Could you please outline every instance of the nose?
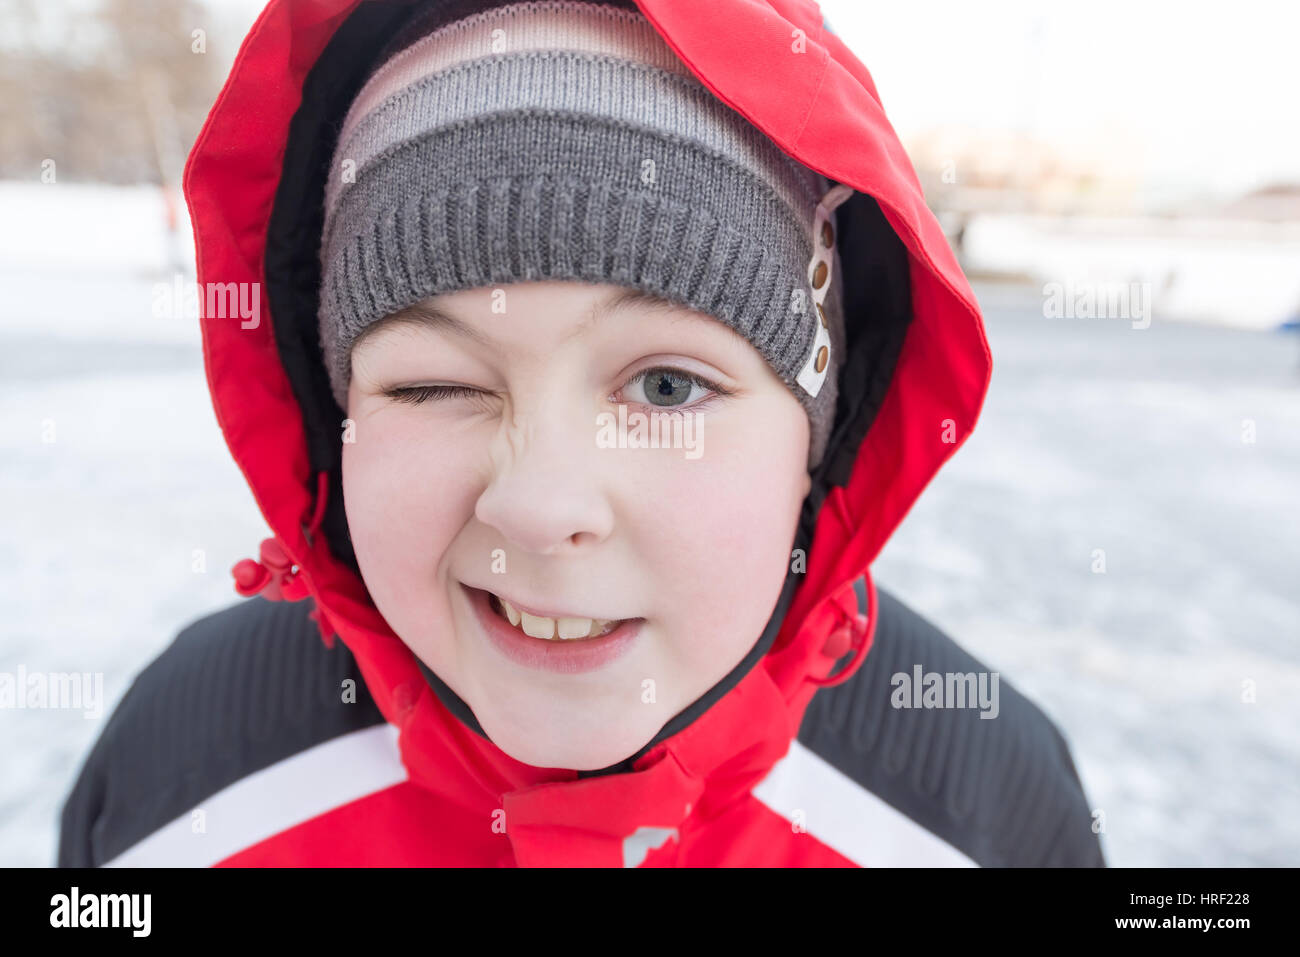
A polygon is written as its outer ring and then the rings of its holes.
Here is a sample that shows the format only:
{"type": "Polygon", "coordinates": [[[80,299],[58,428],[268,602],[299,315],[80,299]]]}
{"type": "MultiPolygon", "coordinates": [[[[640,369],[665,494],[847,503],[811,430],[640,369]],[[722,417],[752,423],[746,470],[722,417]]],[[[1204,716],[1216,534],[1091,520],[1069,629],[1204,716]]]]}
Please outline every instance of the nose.
{"type": "Polygon", "coordinates": [[[606,540],[614,526],[613,509],[601,485],[599,465],[592,453],[597,452],[595,423],[586,433],[572,415],[549,414],[524,417],[517,416],[503,425],[492,446],[492,477],[476,502],[475,516],[498,531],[516,547],[536,554],[561,555],[606,540]]]}

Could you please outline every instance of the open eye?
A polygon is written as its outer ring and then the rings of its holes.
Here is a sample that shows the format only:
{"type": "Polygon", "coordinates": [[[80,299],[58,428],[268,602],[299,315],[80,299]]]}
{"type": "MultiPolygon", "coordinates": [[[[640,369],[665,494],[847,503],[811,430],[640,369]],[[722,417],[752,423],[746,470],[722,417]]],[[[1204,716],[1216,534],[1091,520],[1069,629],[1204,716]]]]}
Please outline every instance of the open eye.
{"type": "Polygon", "coordinates": [[[627,391],[626,400],[660,408],[678,408],[687,406],[707,398],[710,394],[725,395],[730,393],[713,383],[689,372],[671,367],[651,367],[635,375],[623,388],[627,391]]]}

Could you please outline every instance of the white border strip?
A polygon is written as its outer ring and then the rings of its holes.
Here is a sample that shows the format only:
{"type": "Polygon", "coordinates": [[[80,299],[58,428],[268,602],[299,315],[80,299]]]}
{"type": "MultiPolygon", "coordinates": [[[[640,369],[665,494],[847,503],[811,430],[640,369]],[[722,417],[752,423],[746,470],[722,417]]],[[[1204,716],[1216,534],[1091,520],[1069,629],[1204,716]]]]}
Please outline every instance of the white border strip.
{"type": "Polygon", "coordinates": [[[202,810],[205,831],[192,831],[192,811],[188,811],[106,863],[104,867],[209,867],[239,851],[323,813],[405,781],[408,777],[398,746],[399,728],[386,723],[333,738],[245,777],[199,802],[193,810],[202,810]]]}
{"type": "Polygon", "coordinates": [[[862,867],[975,867],[976,862],[863,787],[795,739],[789,751],[753,790],[753,795],[778,814],[793,821],[797,819],[810,834],[862,867]]]}

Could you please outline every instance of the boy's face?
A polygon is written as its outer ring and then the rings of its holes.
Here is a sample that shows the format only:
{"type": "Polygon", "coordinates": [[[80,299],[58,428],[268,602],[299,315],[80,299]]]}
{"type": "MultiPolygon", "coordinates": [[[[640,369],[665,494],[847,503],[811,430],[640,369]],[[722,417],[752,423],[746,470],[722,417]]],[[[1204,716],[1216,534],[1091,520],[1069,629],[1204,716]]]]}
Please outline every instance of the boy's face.
{"type": "Polygon", "coordinates": [[[615,285],[546,281],[460,291],[424,301],[446,318],[388,319],[369,328],[353,349],[348,409],[356,441],[343,444],[343,478],[348,522],[363,578],[380,612],[405,643],[471,707],[484,730],[507,754],[532,766],[584,770],[606,767],[641,749],[666,722],[712,687],[750,651],[774,609],[787,570],[801,504],[808,491],[808,418],[799,403],[750,343],[712,317],[615,285]],[[601,633],[607,620],[622,622],[604,637],[563,638],[601,633]],[[520,607],[539,614],[510,621],[520,607]],[[633,447],[641,437],[661,447],[633,447]]]}

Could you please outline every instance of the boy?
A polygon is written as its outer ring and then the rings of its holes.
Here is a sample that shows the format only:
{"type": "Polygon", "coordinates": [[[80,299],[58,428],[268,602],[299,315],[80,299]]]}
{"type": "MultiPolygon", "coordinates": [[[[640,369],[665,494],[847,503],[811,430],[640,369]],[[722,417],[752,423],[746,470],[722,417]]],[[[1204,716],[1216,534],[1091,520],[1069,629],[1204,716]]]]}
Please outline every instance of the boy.
{"type": "Polygon", "coordinates": [[[271,2],[251,34],[186,168],[203,281],[265,282],[264,327],[204,319],[205,358],[218,419],[275,535],[234,571],[241,594],[262,596],[197,623],[139,677],[91,755],[65,808],[60,863],[575,865],[1101,864],[1101,852],[1067,747],[1051,722],[1003,681],[996,711],[888,707],[896,675],[988,672],[872,584],[866,569],[913,500],[974,424],[990,368],[978,312],[861,67],[807,3],[468,2],[306,4],[271,2]]]}

